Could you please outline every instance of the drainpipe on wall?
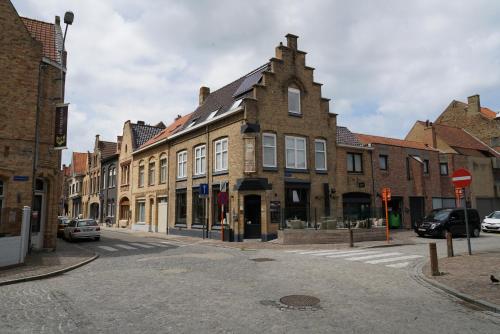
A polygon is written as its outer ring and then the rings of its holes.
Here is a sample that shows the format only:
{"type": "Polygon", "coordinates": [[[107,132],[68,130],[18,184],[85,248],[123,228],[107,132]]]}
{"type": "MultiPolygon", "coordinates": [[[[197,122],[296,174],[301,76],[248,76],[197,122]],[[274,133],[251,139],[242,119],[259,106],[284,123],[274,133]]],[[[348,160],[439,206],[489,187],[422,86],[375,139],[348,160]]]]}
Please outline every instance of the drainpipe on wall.
{"type": "Polygon", "coordinates": [[[370,162],[371,166],[372,182],[372,190],[373,195],[372,197],[374,211],[376,208],[376,193],[377,195],[375,188],[375,180],[373,162],[373,152],[374,151],[370,150],[370,162]]]}

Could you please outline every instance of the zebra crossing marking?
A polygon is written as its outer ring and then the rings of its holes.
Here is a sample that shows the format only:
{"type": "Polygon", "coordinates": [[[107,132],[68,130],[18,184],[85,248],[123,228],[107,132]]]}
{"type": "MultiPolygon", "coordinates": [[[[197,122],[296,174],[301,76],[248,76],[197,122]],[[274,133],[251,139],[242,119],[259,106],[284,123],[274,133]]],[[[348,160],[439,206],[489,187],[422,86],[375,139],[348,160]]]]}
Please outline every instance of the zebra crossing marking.
{"type": "Polygon", "coordinates": [[[348,257],[354,255],[362,255],[375,254],[380,252],[370,251],[359,251],[355,253],[348,253],[331,255],[325,256],[328,258],[337,258],[348,257]]]}
{"type": "Polygon", "coordinates": [[[106,246],[105,246],[99,245],[101,246],[96,246],[104,250],[112,252],[118,251],[118,249],[112,247],[106,246]]]}
{"type": "Polygon", "coordinates": [[[407,255],[405,256],[401,256],[393,258],[383,259],[381,259],[368,261],[364,262],[370,264],[375,264],[391,262],[396,262],[401,260],[414,259],[422,257],[421,255],[407,255]]]}
{"type": "Polygon", "coordinates": [[[400,262],[402,263],[398,263],[386,265],[386,267],[397,268],[403,268],[409,265],[409,262],[400,262]]]}
{"type": "Polygon", "coordinates": [[[128,250],[134,250],[138,248],[130,246],[129,245],[121,244],[118,244],[114,245],[114,246],[122,248],[128,250]]]}
{"type": "Polygon", "coordinates": [[[148,242],[149,245],[151,245],[159,247],[168,248],[174,245],[162,243],[148,242]]]}
{"type": "Polygon", "coordinates": [[[129,244],[135,246],[148,249],[153,248],[155,247],[151,245],[149,245],[138,243],[131,243],[129,244]]]}
{"type": "Polygon", "coordinates": [[[360,261],[372,259],[382,257],[386,257],[400,255],[403,253],[395,252],[391,252],[393,253],[386,253],[371,255],[364,256],[358,257],[347,258],[346,260],[353,261],[360,261]]]}
{"type": "Polygon", "coordinates": [[[339,252],[336,250],[317,250],[313,251],[309,251],[299,252],[299,254],[304,255],[313,255],[317,254],[320,255],[324,253],[335,252],[339,252]]]}

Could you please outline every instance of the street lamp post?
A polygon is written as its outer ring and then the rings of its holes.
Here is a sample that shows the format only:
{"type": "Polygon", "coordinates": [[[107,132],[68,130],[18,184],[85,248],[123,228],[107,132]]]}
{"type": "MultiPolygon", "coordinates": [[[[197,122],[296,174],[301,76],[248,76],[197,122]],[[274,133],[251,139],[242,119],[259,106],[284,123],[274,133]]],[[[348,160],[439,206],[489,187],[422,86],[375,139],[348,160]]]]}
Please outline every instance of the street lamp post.
{"type": "Polygon", "coordinates": [[[64,33],[63,38],[61,52],[60,56],[61,58],[61,65],[60,69],[61,77],[60,76],[61,82],[61,103],[64,103],[64,78],[63,68],[65,67],[64,57],[65,45],[66,34],[67,36],[68,25],[72,25],[72,24],[74,20],[74,13],[70,11],[67,11],[64,16],[64,23],[66,24],[64,33]]]}

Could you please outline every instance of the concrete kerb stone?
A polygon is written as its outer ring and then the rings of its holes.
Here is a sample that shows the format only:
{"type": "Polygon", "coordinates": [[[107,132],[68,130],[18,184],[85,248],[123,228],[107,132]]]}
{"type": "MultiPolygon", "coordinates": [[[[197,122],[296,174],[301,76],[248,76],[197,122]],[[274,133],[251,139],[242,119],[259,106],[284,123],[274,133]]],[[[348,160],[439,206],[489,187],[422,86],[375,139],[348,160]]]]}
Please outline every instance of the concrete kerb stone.
{"type": "Polygon", "coordinates": [[[19,278],[5,281],[0,281],[0,286],[10,285],[25,282],[44,279],[60,275],[64,273],[68,272],[83,266],[95,260],[99,257],[99,254],[95,253],[92,257],[73,265],[69,266],[68,267],[43,274],[24,277],[19,278]]]}
{"type": "Polygon", "coordinates": [[[423,269],[424,265],[429,261],[426,260],[421,260],[414,265],[410,270],[410,275],[414,279],[421,284],[424,282],[456,298],[460,299],[485,310],[499,314],[500,314],[500,306],[474,297],[468,294],[459,291],[441,283],[429,278],[423,273],[423,269]]]}

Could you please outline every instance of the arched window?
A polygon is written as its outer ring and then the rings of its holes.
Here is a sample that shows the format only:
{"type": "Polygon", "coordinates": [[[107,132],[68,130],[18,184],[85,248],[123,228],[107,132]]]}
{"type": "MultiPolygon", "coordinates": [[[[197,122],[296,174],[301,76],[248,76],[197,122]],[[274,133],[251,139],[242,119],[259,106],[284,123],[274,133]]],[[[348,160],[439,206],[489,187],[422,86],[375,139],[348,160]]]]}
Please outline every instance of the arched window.
{"type": "Polygon", "coordinates": [[[144,161],[141,160],[139,163],[138,178],[138,185],[139,187],[143,187],[144,185],[144,166],[144,161]]]}
{"type": "Polygon", "coordinates": [[[151,186],[155,184],[155,163],[154,158],[152,158],[149,160],[148,171],[148,184],[151,186]]]}
{"type": "Polygon", "coordinates": [[[159,183],[162,184],[166,183],[167,179],[167,157],[165,153],[162,153],[160,156],[160,162],[159,160],[160,170],[159,179],[159,183]]]}
{"type": "Polygon", "coordinates": [[[300,90],[296,88],[290,87],[288,89],[288,112],[291,114],[301,115],[300,93],[300,90]]]}

